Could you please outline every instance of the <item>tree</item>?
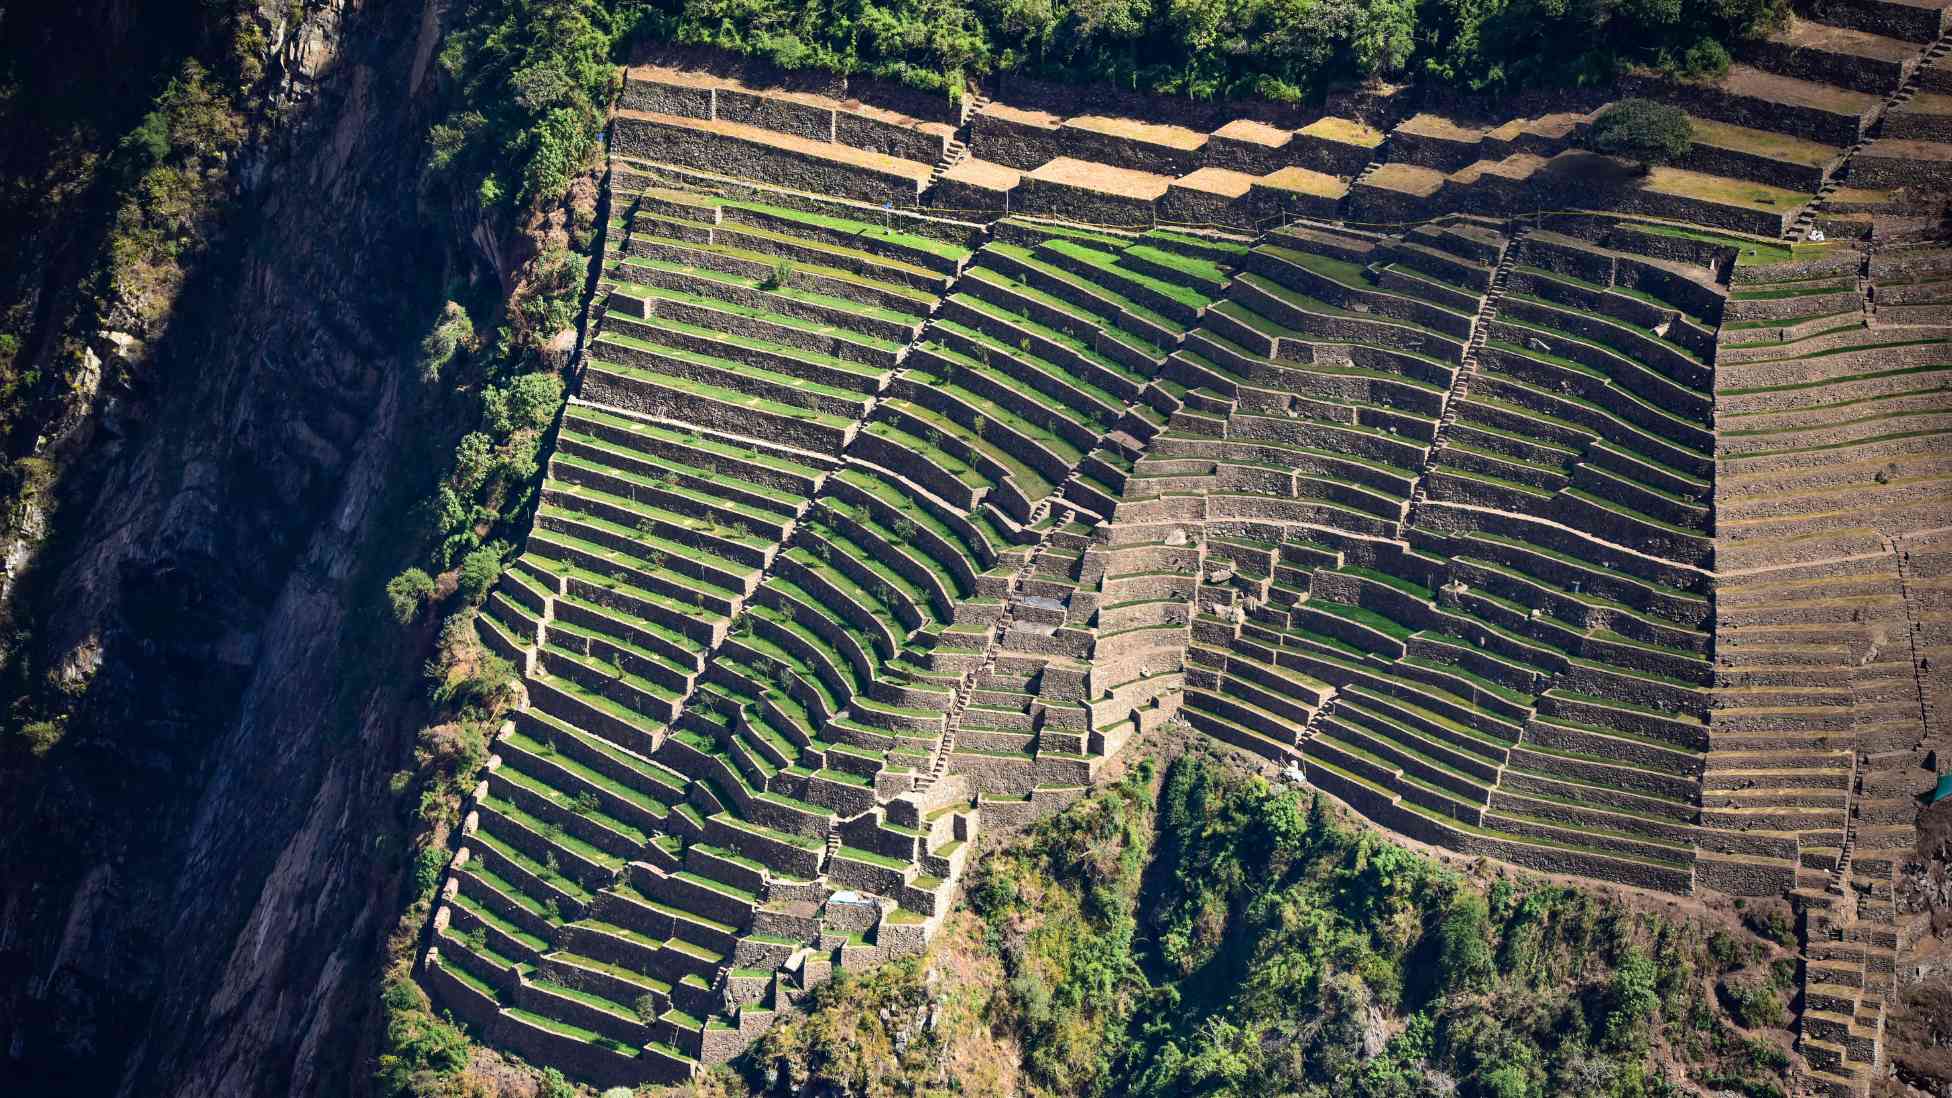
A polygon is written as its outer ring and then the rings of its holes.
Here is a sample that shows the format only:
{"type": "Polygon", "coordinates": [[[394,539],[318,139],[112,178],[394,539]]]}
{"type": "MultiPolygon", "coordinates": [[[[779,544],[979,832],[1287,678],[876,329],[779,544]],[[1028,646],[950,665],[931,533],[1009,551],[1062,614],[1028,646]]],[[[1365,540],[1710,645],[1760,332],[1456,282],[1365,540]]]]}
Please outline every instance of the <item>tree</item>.
{"type": "Polygon", "coordinates": [[[433,579],[423,570],[417,567],[406,570],[392,578],[386,586],[386,595],[394,618],[402,625],[411,623],[418,614],[422,605],[434,590],[433,579]]]}
{"type": "Polygon", "coordinates": [[[1442,985],[1447,992],[1474,992],[1488,990],[1495,974],[1488,925],[1488,916],[1484,899],[1475,893],[1466,891],[1459,894],[1439,925],[1440,971],[1442,985]]]}
{"type": "Polygon", "coordinates": [[[501,549],[499,543],[473,550],[465,556],[459,569],[457,579],[458,590],[470,605],[479,604],[498,579],[501,569],[501,549]]]}
{"type": "Polygon", "coordinates": [[[546,428],[553,419],[563,400],[563,383],[560,376],[552,371],[540,371],[517,376],[505,387],[493,387],[483,391],[484,420],[492,431],[504,435],[517,430],[546,428]]]}
{"type": "Polygon", "coordinates": [[[1655,987],[1658,975],[1654,962],[1640,949],[1630,948],[1617,964],[1608,991],[1608,1012],[1604,1018],[1601,1036],[1606,1047],[1621,1051],[1638,1051],[1644,1049],[1650,1026],[1659,1005],[1659,997],[1655,987]]]}
{"type": "Polygon", "coordinates": [[[1591,147],[1600,152],[1633,160],[1645,171],[1657,164],[1670,163],[1686,155],[1692,146],[1693,128],[1689,117],[1677,107],[1645,99],[1627,99],[1606,108],[1596,118],[1588,139],[1591,147]]]}
{"type": "Polygon", "coordinates": [[[481,432],[471,432],[460,440],[455,451],[453,481],[460,493],[471,496],[479,489],[493,470],[496,460],[494,441],[489,436],[481,432]]]}

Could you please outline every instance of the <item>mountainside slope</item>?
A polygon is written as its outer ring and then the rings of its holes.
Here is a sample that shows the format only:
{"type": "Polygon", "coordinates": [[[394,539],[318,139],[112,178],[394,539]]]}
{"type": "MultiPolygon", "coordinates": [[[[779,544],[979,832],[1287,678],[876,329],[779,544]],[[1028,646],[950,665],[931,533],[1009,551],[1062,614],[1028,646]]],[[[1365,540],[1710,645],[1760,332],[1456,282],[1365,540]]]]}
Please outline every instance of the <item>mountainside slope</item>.
{"type": "MultiPolygon", "coordinates": [[[[244,50],[257,66],[235,151],[195,168],[217,194],[209,253],[183,265],[166,332],[93,400],[80,400],[82,432],[58,457],[61,506],[13,596],[15,627],[26,640],[9,667],[23,689],[11,712],[1,838],[6,984],[0,1014],[9,1049],[0,1073],[33,1093],[218,1094],[346,1093],[364,1087],[360,1045],[374,1033],[373,978],[407,852],[390,775],[407,761],[429,628],[399,630],[386,621],[379,583],[422,526],[410,509],[456,437],[480,416],[479,381],[463,375],[438,388],[421,379],[422,340],[441,320],[444,283],[477,283],[481,314],[492,322],[536,249],[503,218],[467,208],[459,234],[450,227],[447,189],[422,186],[429,127],[452,105],[436,55],[448,30],[445,4],[240,9],[238,34],[210,48],[244,50]]],[[[158,116],[164,157],[185,139],[173,116],[158,116]]]]}
{"type": "MultiPolygon", "coordinates": [[[[749,1074],[732,1093],[908,1094],[947,1084],[974,1094],[1232,1094],[1485,1095],[1686,1093],[1689,1085],[1761,1096],[1786,1092],[1789,1034],[1780,1025],[1795,966],[1782,942],[1720,919],[1668,915],[1483,867],[1456,871],[1348,825],[1304,791],[1278,789],[1197,751],[1159,769],[1150,761],[977,865],[967,916],[923,958],[836,982],[804,1017],[782,1024],[755,1049],[749,1074]]],[[[1750,911],[1749,926],[1788,938],[1781,908],[1750,911]]]]}

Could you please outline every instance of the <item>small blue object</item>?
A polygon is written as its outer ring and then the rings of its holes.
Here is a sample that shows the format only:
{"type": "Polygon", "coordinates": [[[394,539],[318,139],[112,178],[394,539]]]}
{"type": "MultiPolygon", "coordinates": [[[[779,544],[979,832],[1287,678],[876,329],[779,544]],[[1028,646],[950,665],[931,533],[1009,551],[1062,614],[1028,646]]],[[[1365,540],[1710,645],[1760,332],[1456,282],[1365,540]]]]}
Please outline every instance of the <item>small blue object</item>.
{"type": "Polygon", "coordinates": [[[1932,798],[1934,804],[1952,795],[1952,774],[1939,776],[1938,784],[1932,798]]]}

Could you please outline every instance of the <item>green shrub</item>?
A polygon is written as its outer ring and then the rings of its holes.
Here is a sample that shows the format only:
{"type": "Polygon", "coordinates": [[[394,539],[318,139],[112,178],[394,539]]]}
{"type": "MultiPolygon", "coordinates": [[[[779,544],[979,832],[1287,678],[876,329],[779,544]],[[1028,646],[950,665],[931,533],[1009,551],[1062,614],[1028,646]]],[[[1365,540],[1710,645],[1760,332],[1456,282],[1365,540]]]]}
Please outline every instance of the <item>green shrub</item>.
{"type": "Polygon", "coordinates": [[[426,899],[431,897],[440,880],[449,858],[448,852],[440,846],[428,846],[422,848],[416,856],[414,866],[413,894],[418,899],[426,899]]]}
{"type": "Polygon", "coordinates": [[[507,386],[487,388],[483,393],[483,421],[493,433],[504,435],[523,429],[541,430],[548,427],[563,401],[564,389],[561,377],[553,371],[541,371],[517,376],[507,386]]]}
{"type": "Polygon", "coordinates": [[[513,665],[507,660],[477,645],[467,664],[452,668],[434,690],[436,702],[452,707],[472,719],[485,719],[498,715],[505,710],[515,697],[518,678],[513,665]]]}
{"type": "Polygon", "coordinates": [[[1488,989],[1494,974],[1493,956],[1490,942],[1485,901],[1474,893],[1459,893],[1440,925],[1440,985],[1447,991],[1474,992],[1488,989]]]}
{"type": "Polygon", "coordinates": [[[1505,1064],[1492,1069],[1480,1078],[1481,1091],[1486,1098],[1530,1098],[1538,1092],[1530,1077],[1520,1065],[1505,1064]]]}
{"type": "Polygon", "coordinates": [[[557,1068],[545,1068],[541,1075],[537,1093],[540,1098],[578,1098],[577,1088],[567,1080],[557,1068]]]}
{"type": "Polygon", "coordinates": [[[389,974],[382,989],[382,1002],[386,1012],[384,1043],[374,1075],[379,1092],[389,1098],[401,1098],[433,1092],[440,1080],[456,1077],[467,1064],[468,1039],[458,1026],[435,1016],[424,993],[414,984],[407,970],[389,974]]]}
{"type": "Polygon", "coordinates": [[[30,754],[37,759],[44,758],[59,744],[65,735],[66,726],[64,718],[30,721],[20,726],[18,733],[30,754]]]}
{"type": "Polygon", "coordinates": [[[498,544],[475,549],[464,557],[457,574],[457,589],[468,605],[479,605],[497,581],[501,572],[503,548],[498,544]]]}
{"type": "Polygon", "coordinates": [[[1722,982],[1722,990],[1737,1021],[1746,1028],[1781,1026],[1786,1018],[1784,1003],[1772,983],[1765,977],[1753,975],[1730,976],[1722,982]]]}
{"type": "Polygon", "coordinates": [[[477,431],[464,435],[455,449],[453,479],[458,490],[464,494],[472,494],[484,484],[498,462],[494,441],[485,433],[477,431]]]}
{"type": "Polygon", "coordinates": [[[467,0],[451,12],[438,62],[460,107],[432,129],[426,171],[433,180],[468,181],[482,210],[497,211],[506,201],[519,209],[539,196],[559,195],[594,147],[616,71],[608,62],[614,36],[624,25],[610,10],[630,6],[610,0],[467,0]]]}
{"type": "Polygon", "coordinates": [[[1677,107],[1650,100],[1634,98],[1621,101],[1604,109],[1595,119],[1587,140],[1594,150],[1636,161],[1645,170],[1657,164],[1670,163],[1686,155],[1693,145],[1693,126],[1686,113],[1677,107]]]}
{"type": "Polygon", "coordinates": [[[1635,1052],[1643,1048],[1660,1002],[1656,989],[1658,973],[1652,960],[1638,949],[1628,948],[1615,967],[1608,994],[1608,1011],[1603,1021],[1602,1034],[1604,1045],[1617,1051],[1635,1052]]]}
{"type": "Polygon", "coordinates": [[[412,623],[434,590],[433,580],[423,569],[410,567],[391,579],[386,586],[386,596],[394,619],[402,625],[412,623]]]}
{"type": "Polygon", "coordinates": [[[1683,56],[1681,67],[1682,74],[1693,79],[1704,80],[1719,79],[1726,74],[1733,60],[1727,48],[1719,40],[1704,36],[1691,45],[1683,56]]]}
{"type": "Polygon", "coordinates": [[[461,350],[474,342],[474,330],[472,322],[465,308],[450,300],[443,308],[441,320],[422,342],[420,352],[420,370],[423,381],[429,384],[439,382],[443,372],[461,350]]]}

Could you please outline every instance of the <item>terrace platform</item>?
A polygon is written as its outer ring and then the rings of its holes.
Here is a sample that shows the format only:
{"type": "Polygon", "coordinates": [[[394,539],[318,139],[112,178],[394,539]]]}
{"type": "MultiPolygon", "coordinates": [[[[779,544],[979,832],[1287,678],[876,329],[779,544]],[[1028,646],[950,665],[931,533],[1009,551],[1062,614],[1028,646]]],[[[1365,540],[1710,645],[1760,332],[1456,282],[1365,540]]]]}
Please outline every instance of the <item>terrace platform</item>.
{"type": "Polygon", "coordinates": [[[1264,175],[1290,165],[1297,152],[1294,132],[1253,119],[1237,119],[1212,132],[1205,145],[1205,161],[1207,165],[1257,175],[1264,175]]]}
{"type": "Polygon", "coordinates": [[[1297,153],[1296,165],[1345,178],[1355,176],[1372,160],[1387,138],[1385,133],[1358,121],[1331,116],[1317,120],[1295,131],[1294,142],[1297,153]]]}
{"type": "Polygon", "coordinates": [[[1673,83],[1644,75],[1629,82],[1631,91],[1675,103],[1695,116],[1753,129],[1786,134],[1836,147],[1847,147],[1860,138],[1882,99],[1879,95],[1766,71],[1750,65],[1736,64],[1723,78],[1711,84],[1673,83]]]}
{"type": "Polygon", "coordinates": [[[1882,137],[1867,146],[1853,159],[1851,173],[1853,183],[1867,187],[1902,187],[1922,193],[1947,193],[1952,190],[1952,142],[1882,137]]]}
{"type": "Polygon", "coordinates": [[[1436,169],[1408,163],[1390,162],[1381,165],[1356,180],[1350,187],[1349,200],[1357,219],[1374,224],[1406,222],[1416,220],[1443,188],[1446,180],[1445,173],[1436,169]]]}
{"type": "Polygon", "coordinates": [[[612,121],[613,142],[619,154],[766,180],[801,189],[867,201],[884,200],[912,206],[934,174],[930,164],[745,124],[620,109],[612,121]]]}
{"type": "Polygon", "coordinates": [[[935,204],[943,208],[1006,212],[1010,209],[1010,196],[1021,180],[1022,173],[1014,169],[972,157],[965,157],[936,179],[935,204]]]}
{"type": "Polygon", "coordinates": [[[1155,204],[1165,196],[1173,181],[1169,176],[1059,156],[1026,173],[1015,193],[1015,207],[1023,212],[1061,216],[1088,224],[1126,226],[1151,224],[1156,215],[1155,204]]]}
{"type": "Polygon", "coordinates": [[[1743,57],[1751,64],[1774,73],[1878,95],[1890,94],[1910,75],[1917,62],[1919,50],[1915,42],[1793,17],[1790,26],[1744,48],[1743,57]]]}
{"type": "Polygon", "coordinates": [[[1940,92],[1921,92],[1906,101],[1894,105],[1884,118],[1883,137],[1942,142],[1952,141],[1952,93],[1940,92]]]}
{"type": "Polygon", "coordinates": [[[1172,181],[1158,205],[1159,215],[1162,219],[1184,224],[1208,224],[1237,229],[1253,230],[1256,211],[1248,199],[1259,180],[1253,174],[1225,168],[1207,166],[1172,181]]]}

